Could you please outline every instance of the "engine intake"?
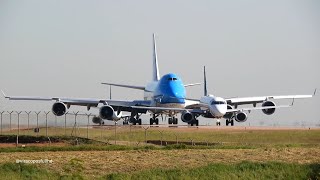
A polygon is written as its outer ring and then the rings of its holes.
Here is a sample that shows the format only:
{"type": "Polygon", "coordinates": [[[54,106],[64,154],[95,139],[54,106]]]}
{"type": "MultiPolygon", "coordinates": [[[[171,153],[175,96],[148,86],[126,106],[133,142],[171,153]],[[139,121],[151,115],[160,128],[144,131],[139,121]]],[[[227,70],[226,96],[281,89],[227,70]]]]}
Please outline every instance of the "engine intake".
{"type": "Polygon", "coordinates": [[[240,113],[236,113],[235,118],[236,121],[239,122],[245,122],[247,119],[247,114],[243,112],[238,112],[240,113]]]}
{"type": "Polygon", "coordinates": [[[65,114],[67,109],[66,105],[64,103],[60,102],[57,102],[53,104],[52,109],[53,114],[57,116],[61,116],[65,114]]]}
{"type": "Polygon", "coordinates": [[[102,106],[99,111],[99,114],[100,118],[109,120],[113,120],[114,110],[111,106],[107,105],[103,106],[102,106]]]}
{"type": "MultiPolygon", "coordinates": [[[[270,108],[268,109],[263,109],[262,112],[267,115],[271,115],[275,112],[275,108],[270,108]]],[[[274,102],[270,101],[265,101],[262,105],[262,107],[272,106],[276,106],[274,102]]]]}
{"type": "Polygon", "coordinates": [[[187,123],[193,120],[194,118],[194,116],[191,112],[187,111],[183,111],[181,115],[181,120],[186,123],[187,123]]]}

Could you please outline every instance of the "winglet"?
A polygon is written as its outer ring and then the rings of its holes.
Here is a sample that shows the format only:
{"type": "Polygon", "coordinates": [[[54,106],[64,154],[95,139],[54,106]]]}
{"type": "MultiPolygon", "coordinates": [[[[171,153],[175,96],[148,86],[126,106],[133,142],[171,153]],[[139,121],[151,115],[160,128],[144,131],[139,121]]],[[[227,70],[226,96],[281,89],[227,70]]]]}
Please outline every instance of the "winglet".
{"type": "Polygon", "coordinates": [[[317,89],[316,87],[313,94],[314,97],[316,95],[317,89]]]}
{"type": "Polygon", "coordinates": [[[5,91],[1,90],[2,93],[5,98],[8,98],[4,92],[5,91]]]}

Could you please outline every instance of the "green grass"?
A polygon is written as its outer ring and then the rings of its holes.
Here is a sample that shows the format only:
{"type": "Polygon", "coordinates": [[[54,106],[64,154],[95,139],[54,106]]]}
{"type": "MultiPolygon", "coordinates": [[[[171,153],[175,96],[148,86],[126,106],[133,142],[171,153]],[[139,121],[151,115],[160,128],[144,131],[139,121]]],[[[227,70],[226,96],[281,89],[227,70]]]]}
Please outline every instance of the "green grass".
{"type": "Polygon", "coordinates": [[[210,164],[206,166],[202,167],[187,169],[171,169],[167,170],[159,169],[148,170],[139,172],[129,173],[119,173],[109,174],[105,176],[105,179],[148,179],[215,179],[286,179],[290,180],[297,179],[320,179],[320,164],[310,164],[306,165],[292,164],[272,162],[262,163],[244,162],[236,164],[210,164]]]}
{"type": "MultiPolygon", "coordinates": [[[[297,164],[273,162],[259,163],[245,161],[237,164],[231,164],[213,163],[205,166],[194,168],[191,167],[187,169],[178,168],[170,169],[163,169],[159,168],[155,169],[138,171],[129,173],[114,173],[100,176],[100,179],[168,179],[288,179],[292,180],[297,179],[320,179],[320,164],[297,164]]],[[[0,177],[3,179],[74,179],[85,179],[86,176],[82,173],[83,169],[84,169],[78,159],[73,159],[70,163],[65,166],[65,171],[62,173],[45,170],[44,167],[40,168],[34,165],[12,163],[8,163],[0,165],[0,177]]]]}

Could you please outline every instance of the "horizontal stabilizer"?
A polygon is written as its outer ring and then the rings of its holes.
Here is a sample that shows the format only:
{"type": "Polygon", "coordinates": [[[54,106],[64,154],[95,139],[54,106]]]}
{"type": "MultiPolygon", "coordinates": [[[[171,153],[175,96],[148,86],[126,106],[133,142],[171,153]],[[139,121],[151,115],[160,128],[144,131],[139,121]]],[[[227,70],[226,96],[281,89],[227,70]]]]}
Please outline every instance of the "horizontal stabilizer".
{"type": "Polygon", "coordinates": [[[201,85],[203,83],[193,83],[191,84],[185,84],[184,87],[188,87],[192,86],[201,85]]]}

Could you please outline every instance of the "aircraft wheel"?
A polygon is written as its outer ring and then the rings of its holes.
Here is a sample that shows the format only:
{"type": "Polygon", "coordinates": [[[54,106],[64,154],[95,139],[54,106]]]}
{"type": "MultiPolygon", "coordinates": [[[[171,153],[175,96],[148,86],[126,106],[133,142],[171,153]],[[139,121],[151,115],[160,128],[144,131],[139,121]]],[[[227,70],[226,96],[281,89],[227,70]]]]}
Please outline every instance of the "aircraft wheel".
{"type": "Polygon", "coordinates": [[[195,125],[198,126],[199,126],[199,120],[195,120],[195,125]]]}
{"type": "Polygon", "coordinates": [[[156,125],[160,124],[159,123],[159,119],[157,117],[155,121],[156,125]]]}
{"type": "Polygon", "coordinates": [[[178,124],[178,118],[174,118],[174,124],[178,124]]]}
{"type": "Polygon", "coordinates": [[[231,126],[234,126],[234,120],[230,120],[231,126]]]}
{"type": "Polygon", "coordinates": [[[227,118],[226,120],[226,126],[230,125],[229,124],[229,120],[227,118]]]}
{"type": "Polygon", "coordinates": [[[150,118],[150,125],[153,125],[153,118],[150,118]]]}
{"type": "Polygon", "coordinates": [[[142,120],[140,119],[138,119],[138,124],[141,125],[142,125],[142,120]]]}
{"type": "Polygon", "coordinates": [[[168,124],[172,124],[172,118],[168,118],[168,124]]]}

